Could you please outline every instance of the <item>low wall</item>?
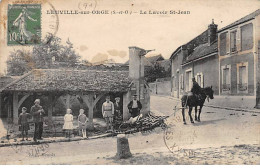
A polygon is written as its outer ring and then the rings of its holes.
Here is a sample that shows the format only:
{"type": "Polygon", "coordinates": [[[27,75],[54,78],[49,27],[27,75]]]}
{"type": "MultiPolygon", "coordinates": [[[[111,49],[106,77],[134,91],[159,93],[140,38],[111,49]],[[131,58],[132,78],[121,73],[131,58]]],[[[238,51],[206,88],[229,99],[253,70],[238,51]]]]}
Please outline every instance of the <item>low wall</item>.
{"type": "Polygon", "coordinates": [[[151,94],[165,95],[169,95],[170,97],[171,93],[171,82],[168,80],[164,81],[158,81],[151,83],[149,83],[149,87],[150,87],[151,94]]]}

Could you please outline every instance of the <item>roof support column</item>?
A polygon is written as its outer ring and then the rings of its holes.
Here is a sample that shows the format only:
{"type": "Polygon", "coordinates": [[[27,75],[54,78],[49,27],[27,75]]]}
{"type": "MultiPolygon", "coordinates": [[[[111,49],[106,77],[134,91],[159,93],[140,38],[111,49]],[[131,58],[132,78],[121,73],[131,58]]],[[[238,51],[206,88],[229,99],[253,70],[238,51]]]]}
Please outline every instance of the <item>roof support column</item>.
{"type": "Polygon", "coordinates": [[[13,94],[13,122],[14,124],[18,124],[19,115],[18,112],[18,94],[19,93],[15,92],[13,94]]]}
{"type": "Polygon", "coordinates": [[[48,112],[48,120],[51,121],[52,120],[53,106],[53,101],[54,101],[53,97],[51,93],[49,93],[48,97],[49,101],[48,112]]]}
{"type": "Polygon", "coordinates": [[[68,93],[66,96],[66,109],[69,109],[70,107],[70,95],[68,93]]]}
{"type": "Polygon", "coordinates": [[[90,128],[88,129],[92,129],[90,130],[94,129],[93,119],[93,115],[94,101],[93,96],[95,95],[91,94],[89,96],[88,94],[89,106],[89,114],[88,112],[89,124],[90,128]]]}
{"type": "Polygon", "coordinates": [[[1,113],[3,113],[2,110],[2,93],[0,93],[0,116],[1,118],[3,114],[1,113]]]}
{"type": "Polygon", "coordinates": [[[89,125],[88,125],[90,130],[94,129],[93,118],[93,111],[95,110],[93,110],[96,104],[101,98],[103,95],[104,97],[104,93],[99,95],[95,100],[94,97],[94,93],[91,93],[87,95],[82,95],[81,97],[86,104],[87,104],[89,111],[88,113],[89,125]]]}

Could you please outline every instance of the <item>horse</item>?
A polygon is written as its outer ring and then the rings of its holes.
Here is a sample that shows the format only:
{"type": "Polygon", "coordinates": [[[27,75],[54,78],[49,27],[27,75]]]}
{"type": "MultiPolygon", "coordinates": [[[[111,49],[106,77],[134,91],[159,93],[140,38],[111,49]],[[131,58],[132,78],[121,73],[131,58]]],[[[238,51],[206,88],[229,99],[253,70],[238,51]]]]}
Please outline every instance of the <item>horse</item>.
{"type": "Polygon", "coordinates": [[[182,106],[182,112],[183,120],[184,124],[186,124],[185,115],[185,107],[189,106],[189,114],[188,112],[190,119],[191,123],[194,123],[192,116],[191,117],[192,108],[195,107],[195,121],[201,122],[200,121],[200,117],[201,111],[206,99],[207,98],[209,102],[209,98],[212,99],[214,99],[214,95],[213,97],[214,92],[211,85],[211,87],[201,88],[200,100],[199,97],[196,95],[191,95],[186,93],[186,94],[182,96],[181,100],[182,106]],[[197,106],[200,106],[198,117],[197,114],[197,106]]]}

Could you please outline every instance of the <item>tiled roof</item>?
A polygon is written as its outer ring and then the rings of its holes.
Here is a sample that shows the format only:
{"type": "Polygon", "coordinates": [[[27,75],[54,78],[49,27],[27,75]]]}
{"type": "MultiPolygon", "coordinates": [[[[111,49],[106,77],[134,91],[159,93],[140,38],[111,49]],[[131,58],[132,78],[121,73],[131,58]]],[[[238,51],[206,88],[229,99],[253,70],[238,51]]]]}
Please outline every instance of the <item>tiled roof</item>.
{"type": "Polygon", "coordinates": [[[182,47],[187,48],[188,52],[188,55],[190,55],[196,47],[202,44],[204,44],[208,42],[208,30],[206,30],[199,35],[194,38],[187,43],[183,45],[178,47],[172,54],[170,58],[171,59],[173,59],[175,57],[182,47]]]}
{"type": "Polygon", "coordinates": [[[89,91],[96,92],[123,92],[127,91],[131,81],[128,77],[129,73],[128,71],[106,71],[86,70],[82,70],[48,69],[36,69],[31,71],[20,78],[14,81],[5,87],[2,91],[34,91],[38,92],[51,91],[60,91],[85,92],[89,91]]]}
{"type": "Polygon", "coordinates": [[[155,61],[160,61],[165,59],[161,56],[163,55],[157,55],[155,56],[146,57],[146,58],[149,62],[153,64],[157,62],[155,61]]]}
{"type": "MultiPolygon", "coordinates": [[[[156,61],[160,61],[165,59],[161,56],[163,55],[155,55],[157,56],[144,57],[144,66],[150,66],[154,65],[156,61]]],[[[129,65],[129,59],[125,64],[125,65],[129,65]]]]}
{"type": "Polygon", "coordinates": [[[214,43],[209,46],[208,43],[202,44],[195,48],[193,52],[183,61],[183,65],[185,63],[191,62],[189,61],[195,60],[199,58],[201,58],[210,54],[215,53],[218,51],[218,44],[216,40],[214,43]]]}
{"type": "Polygon", "coordinates": [[[253,19],[260,14],[260,9],[257,10],[250,14],[232,23],[220,29],[218,32],[220,32],[227,29],[237,25],[243,23],[252,19],[253,19]]]}
{"type": "Polygon", "coordinates": [[[4,76],[0,77],[0,89],[4,87],[8,84],[15,80],[13,77],[9,76],[4,76]]]}

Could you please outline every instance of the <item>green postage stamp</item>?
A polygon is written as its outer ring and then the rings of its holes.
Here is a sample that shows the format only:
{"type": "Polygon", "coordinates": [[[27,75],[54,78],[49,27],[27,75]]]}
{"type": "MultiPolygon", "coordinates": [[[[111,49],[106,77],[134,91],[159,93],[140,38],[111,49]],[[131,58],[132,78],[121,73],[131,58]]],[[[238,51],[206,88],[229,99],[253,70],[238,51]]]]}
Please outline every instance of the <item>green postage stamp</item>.
{"type": "Polygon", "coordinates": [[[11,5],[8,5],[8,22],[7,41],[8,45],[26,45],[39,44],[41,40],[41,5],[39,4],[15,4],[11,5]]]}

